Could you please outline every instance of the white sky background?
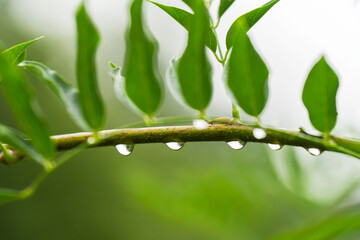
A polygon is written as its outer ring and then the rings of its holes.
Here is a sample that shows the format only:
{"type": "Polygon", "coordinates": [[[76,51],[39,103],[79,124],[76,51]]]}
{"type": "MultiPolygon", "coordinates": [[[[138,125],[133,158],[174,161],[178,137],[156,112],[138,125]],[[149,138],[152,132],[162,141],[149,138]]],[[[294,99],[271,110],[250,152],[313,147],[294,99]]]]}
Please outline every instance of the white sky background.
{"type": "MultiPolygon", "coordinates": [[[[296,129],[299,125],[312,130],[306,110],[301,101],[301,91],[308,72],[323,53],[340,78],[340,88],[338,93],[337,104],[339,114],[337,127],[335,131],[348,136],[360,137],[360,4],[355,0],[280,0],[253,28],[249,33],[256,47],[270,68],[270,100],[263,115],[263,121],[267,124],[296,129]]],[[[12,0],[12,10],[31,31],[45,36],[58,38],[68,46],[69,52],[74,48],[75,30],[74,13],[79,1],[69,0],[12,0]]],[[[101,51],[107,52],[104,61],[115,60],[120,64],[123,56],[119,56],[120,49],[125,47],[119,36],[124,34],[128,18],[128,0],[88,0],[89,10],[100,30],[103,37],[101,51]]],[[[147,16],[147,24],[160,43],[160,54],[165,63],[176,57],[180,57],[186,44],[187,32],[167,15],[154,6],[147,4],[146,8],[147,16]]],[[[220,41],[225,42],[226,31],[233,21],[242,14],[264,4],[268,0],[237,0],[224,16],[219,27],[220,41]]],[[[230,102],[221,83],[221,66],[214,61],[214,70],[215,92],[209,112],[216,115],[231,115],[230,102]]],[[[339,183],[339,172],[343,173],[344,179],[349,177],[350,173],[356,174],[360,167],[357,161],[351,161],[345,166],[336,160],[341,155],[331,155],[325,154],[329,164],[332,160],[337,167],[329,172],[329,178],[335,177],[339,183]]],[[[187,7],[179,0],[158,0],[158,2],[179,7],[187,7]]],[[[213,15],[216,16],[216,9],[212,8],[213,15]]],[[[162,70],[168,67],[161,64],[162,70]]],[[[350,158],[341,156],[342,160],[350,158]]],[[[214,0],[216,6],[219,0],[214,0]]]]}

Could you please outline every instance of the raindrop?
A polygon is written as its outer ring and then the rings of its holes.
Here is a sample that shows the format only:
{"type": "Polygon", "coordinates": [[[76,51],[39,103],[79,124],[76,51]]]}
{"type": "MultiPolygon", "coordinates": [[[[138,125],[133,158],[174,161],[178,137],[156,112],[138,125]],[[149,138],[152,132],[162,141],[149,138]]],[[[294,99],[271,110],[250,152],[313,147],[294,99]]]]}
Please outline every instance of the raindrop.
{"type": "Polygon", "coordinates": [[[265,130],[264,130],[260,128],[256,128],[254,129],[253,130],[253,134],[256,139],[260,140],[266,138],[267,134],[266,134],[265,130]]]}
{"type": "Polygon", "coordinates": [[[310,153],[310,154],[314,156],[318,156],[322,154],[323,151],[319,150],[321,149],[314,148],[310,148],[306,150],[310,153]]]}
{"type": "Polygon", "coordinates": [[[127,156],[131,154],[134,148],[134,145],[132,144],[118,144],[117,146],[116,144],[116,149],[117,149],[119,153],[125,156],[127,156]]]}
{"type": "Polygon", "coordinates": [[[196,119],[198,120],[194,120],[193,123],[194,127],[199,130],[203,130],[207,128],[209,125],[206,121],[201,119],[196,119]]]}
{"type": "Polygon", "coordinates": [[[236,150],[240,150],[245,147],[246,143],[247,142],[241,141],[229,141],[231,142],[227,142],[227,143],[231,148],[236,150]]]}
{"type": "Polygon", "coordinates": [[[87,140],[88,143],[90,144],[94,144],[96,141],[97,140],[93,137],[89,137],[87,140]]]}
{"type": "Polygon", "coordinates": [[[281,150],[283,147],[283,145],[277,144],[273,144],[269,143],[268,145],[272,150],[277,151],[281,150]]]}
{"type": "Polygon", "coordinates": [[[169,142],[165,144],[172,150],[175,151],[177,151],[183,148],[184,144],[183,142],[169,142]]]}

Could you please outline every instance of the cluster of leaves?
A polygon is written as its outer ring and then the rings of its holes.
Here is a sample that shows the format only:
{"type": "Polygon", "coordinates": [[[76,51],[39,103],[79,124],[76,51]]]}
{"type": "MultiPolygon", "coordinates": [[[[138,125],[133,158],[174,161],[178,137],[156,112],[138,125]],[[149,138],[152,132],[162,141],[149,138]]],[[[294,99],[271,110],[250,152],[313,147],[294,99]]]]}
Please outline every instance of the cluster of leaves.
{"type": "MultiPolygon", "coordinates": [[[[56,150],[50,137],[50,133],[21,69],[27,69],[48,86],[51,91],[59,98],[76,124],[83,130],[92,131],[96,143],[98,131],[103,128],[105,121],[104,106],[97,83],[95,60],[96,52],[100,38],[97,30],[86,10],[82,2],[76,13],[77,33],[77,47],[76,76],[78,88],[74,87],[58,73],[41,63],[25,60],[25,50],[38,39],[17,45],[3,52],[0,56],[0,67],[1,87],[18,123],[25,135],[6,126],[0,125],[0,137],[2,153],[8,162],[12,163],[18,160],[13,150],[17,150],[44,166],[45,171],[49,173],[73,154],[68,154],[64,157],[56,158],[56,150]]],[[[226,53],[224,57],[217,37],[216,29],[219,24],[213,25],[213,21],[208,10],[209,4],[203,0],[192,1],[182,0],[193,12],[152,2],[168,14],[188,31],[188,39],[187,46],[181,57],[172,61],[167,75],[171,88],[181,102],[198,112],[200,117],[204,117],[212,96],[212,67],[208,58],[207,47],[225,68],[224,80],[235,105],[240,107],[248,114],[258,119],[267,104],[269,70],[246,33],[280,0],[274,0],[241,16],[231,25],[226,38],[226,53]]],[[[144,4],[144,0],[133,0],[130,11],[130,22],[126,37],[126,50],[125,63],[122,69],[111,63],[115,94],[119,99],[142,117],[146,123],[151,124],[162,101],[162,82],[157,66],[157,43],[144,24],[142,11],[144,4]]],[[[338,77],[322,57],[311,71],[304,87],[303,100],[309,112],[310,119],[314,126],[328,137],[336,122],[336,94],[338,86],[338,77]]],[[[0,191],[0,202],[5,202],[28,195],[34,190],[33,185],[22,191],[9,194],[7,190],[0,191]]],[[[221,0],[218,13],[218,22],[234,1],[221,0]]]]}

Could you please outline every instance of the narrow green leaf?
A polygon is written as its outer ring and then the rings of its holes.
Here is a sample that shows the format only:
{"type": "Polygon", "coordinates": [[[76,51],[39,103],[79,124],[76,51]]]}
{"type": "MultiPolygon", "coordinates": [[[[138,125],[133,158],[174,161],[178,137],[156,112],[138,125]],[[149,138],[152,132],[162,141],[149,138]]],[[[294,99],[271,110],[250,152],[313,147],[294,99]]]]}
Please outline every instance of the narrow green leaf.
{"type": "MultiPolygon", "coordinates": [[[[149,1],[160,8],[168,14],[176,21],[180,24],[187,30],[189,31],[191,24],[194,20],[193,21],[194,16],[193,14],[186,11],[185,10],[174,7],[163,5],[155,2],[149,1]]],[[[214,32],[209,25],[207,28],[206,37],[205,43],[211,51],[216,52],[217,48],[217,42],[216,37],[214,32]]]]}
{"type": "Polygon", "coordinates": [[[32,144],[35,148],[44,158],[49,160],[52,159],[55,153],[53,144],[49,137],[49,131],[45,123],[38,112],[38,107],[35,103],[30,90],[24,77],[17,67],[11,63],[0,54],[0,74],[2,77],[2,88],[5,96],[20,126],[31,140],[32,144]]]}
{"type": "Polygon", "coordinates": [[[162,89],[160,83],[161,81],[157,66],[157,43],[145,28],[142,17],[142,12],[143,0],[134,0],[131,6],[131,23],[128,31],[126,35],[126,51],[124,71],[125,82],[124,83],[124,88],[127,96],[141,112],[151,118],[156,112],[160,105],[162,97],[162,89]]]}
{"type": "Polygon", "coordinates": [[[253,46],[249,37],[244,31],[239,31],[238,36],[235,40],[231,55],[226,67],[226,71],[225,80],[235,102],[247,113],[257,118],[263,110],[267,102],[268,96],[268,78],[269,72],[266,65],[253,46]]]}
{"type": "Polygon", "coordinates": [[[330,133],[333,128],[335,127],[337,118],[336,101],[336,96],[339,85],[339,81],[337,75],[327,63],[323,56],[315,65],[310,72],[304,86],[302,98],[304,104],[308,111],[310,120],[313,126],[319,131],[325,133],[330,133]]]}
{"type": "Polygon", "coordinates": [[[22,198],[18,191],[7,189],[0,189],[0,205],[3,205],[7,203],[22,199],[22,198]]]}
{"type": "Polygon", "coordinates": [[[100,40],[100,37],[86,10],[84,2],[82,2],[77,11],[76,16],[78,40],[77,41],[77,81],[80,92],[80,101],[84,118],[85,118],[89,126],[95,131],[101,130],[105,121],[105,112],[103,103],[100,94],[97,82],[95,58],[97,46],[100,40]]]}
{"type": "Polygon", "coordinates": [[[58,73],[45,65],[41,63],[33,61],[25,61],[18,65],[30,71],[47,85],[49,88],[60,100],[65,105],[66,109],[72,118],[75,123],[81,128],[85,130],[90,130],[91,128],[89,127],[82,114],[79,97],[79,91],[75,88],[58,73]]]}
{"type": "Polygon", "coordinates": [[[6,50],[1,53],[4,57],[8,59],[8,61],[14,64],[18,64],[23,61],[25,60],[26,53],[26,49],[31,45],[39,40],[43,38],[44,37],[40,37],[33,40],[16,45],[6,50]]]}
{"type": "Polygon", "coordinates": [[[29,140],[26,140],[24,135],[17,131],[6,126],[0,124],[0,141],[9,145],[25,155],[41,164],[46,164],[46,159],[34,149],[29,140]]]}
{"type": "Polygon", "coordinates": [[[236,0],[220,0],[220,4],[218,12],[218,17],[221,18],[222,16],[235,1],[236,0]]]}
{"type": "Polygon", "coordinates": [[[281,0],[272,0],[266,4],[245,14],[241,16],[236,20],[234,22],[231,26],[227,34],[226,39],[226,43],[228,50],[232,47],[237,36],[239,31],[241,29],[246,32],[250,30],[271,8],[277,3],[281,0]]]}
{"type": "Polygon", "coordinates": [[[206,54],[205,43],[207,27],[209,24],[207,20],[204,16],[207,14],[205,6],[203,1],[198,1],[196,6],[194,18],[190,27],[187,46],[183,55],[178,62],[177,72],[179,84],[182,94],[187,105],[194,109],[204,112],[204,111],[209,104],[212,96],[211,67],[206,54]]]}

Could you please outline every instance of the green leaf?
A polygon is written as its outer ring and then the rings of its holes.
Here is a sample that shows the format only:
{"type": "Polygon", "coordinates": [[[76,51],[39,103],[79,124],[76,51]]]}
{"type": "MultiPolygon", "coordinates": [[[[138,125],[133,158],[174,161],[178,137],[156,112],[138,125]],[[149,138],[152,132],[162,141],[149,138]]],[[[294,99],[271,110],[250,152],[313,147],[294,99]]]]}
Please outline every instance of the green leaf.
{"type": "Polygon", "coordinates": [[[31,92],[23,75],[19,70],[18,67],[10,63],[4,56],[0,55],[0,74],[2,77],[2,88],[5,96],[20,126],[31,140],[32,144],[35,148],[45,159],[49,160],[53,158],[55,154],[54,147],[52,141],[50,140],[48,128],[39,113],[39,107],[35,103],[31,92]]]}
{"type": "Polygon", "coordinates": [[[26,49],[31,45],[39,40],[43,38],[44,37],[40,37],[33,40],[16,45],[6,50],[1,53],[4,57],[8,59],[8,61],[14,64],[18,64],[23,61],[25,60],[26,54],[26,49]]]}
{"type": "Polygon", "coordinates": [[[95,131],[101,130],[105,121],[105,112],[103,103],[100,94],[97,82],[95,58],[97,46],[100,40],[100,37],[86,10],[84,2],[82,2],[78,9],[76,14],[77,30],[78,37],[77,42],[77,81],[80,92],[80,101],[84,118],[85,118],[89,126],[95,131]]]}
{"type": "Polygon", "coordinates": [[[117,67],[111,63],[113,69],[110,74],[112,78],[114,86],[114,91],[117,98],[127,107],[137,114],[141,116],[144,112],[138,108],[131,100],[126,93],[125,88],[125,79],[121,74],[121,69],[117,67]]]}
{"type": "Polygon", "coordinates": [[[220,4],[218,12],[218,17],[221,18],[222,16],[235,1],[236,0],[220,0],[220,4]]]}
{"type": "Polygon", "coordinates": [[[60,100],[65,105],[66,109],[72,118],[75,123],[81,128],[85,130],[89,130],[91,129],[83,117],[79,97],[79,91],[75,88],[58,73],[45,65],[41,63],[33,61],[25,61],[18,65],[30,71],[47,85],[49,88],[60,100]]]}
{"type": "Polygon", "coordinates": [[[212,97],[211,66],[208,60],[204,44],[206,40],[206,33],[208,24],[207,18],[203,17],[207,14],[205,6],[203,1],[198,1],[196,6],[194,18],[190,27],[187,46],[183,55],[178,61],[177,74],[180,88],[186,104],[192,108],[203,112],[209,104],[212,97]]]}
{"type": "Polygon", "coordinates": [[[263,110],[267,102],[268,96],[268,79],[269,71],[266,65],[253,46],[249,37],[244,31],[239,31],[238,36],[235,40],[231,55],[226,66],[226,71],[225,80],[235,102],[247,113],[257,118],[263,110]]]}
{"type": "Polygon", "coordinates": [[[302,98],[304,104],[308,111],[310,120],[313,126],[319,131],[325,133],[330,133],[333,128],[335,127],[337,118],[336,101],[336,96],[339,85],[339,81],[337,75],[327,63],[323,56],[315,65],[310,72],[304,86],[302,98]]]}
{"type": "Polygon", "coordinates": [[[46,159],[34,149],[29,140],[26,140],[24,135],[17,131],[6,126],[0,124],[0,141],[9,145],[13,148],[22,153],[41,164],[44,165],[46,164],[46,159]]]}
{"type": "MultiPolygon", "coordinates": [[[[163,5],[155,2],[149,1],[160,8],[168,14],[176,21],[180,24],[187,30],[189,31],[191,24],[194,20],[194,16],[193,14],[186,11],[185,10],[174,7],[163,5]]],[[[217,48],[217,42],[216,37],[214,32],[209,25],[207,28],[205,44],[208,46],[211,51],[216,52],[217,48]]]]}
{"type": "Polygon", "coordinates": [[[234,22],[231,26],[227,34],[226,39],[226,44],[228,49],[230,49],[233,45],[236,38],[240,30],[247,32],[277,3],[281,0],[272,0],[266,4],[245,14],[241,16],[236,20],[234,22]]]}
{"type": "Polygon", "coordinates": [[[0,189],[0,205],[1,205],[18,200],[22,199],[22,197],[19,193],[18,191],[6,189],[0,189]]]}
{"type": "Polygon", "coordinates": [[[151,118],[156,112],[160,105],[162,97],[162,89],[160,83],[161,81],[157,66],[157,43],[148,32],[143,24],[142,13],[143,0],[134,0],[131,6],[131,23],[128,31],[126,35],[126,50],[124,73],[125,80],[124,85],[125,92],[128,97],[141,112],[151,118]]]}

